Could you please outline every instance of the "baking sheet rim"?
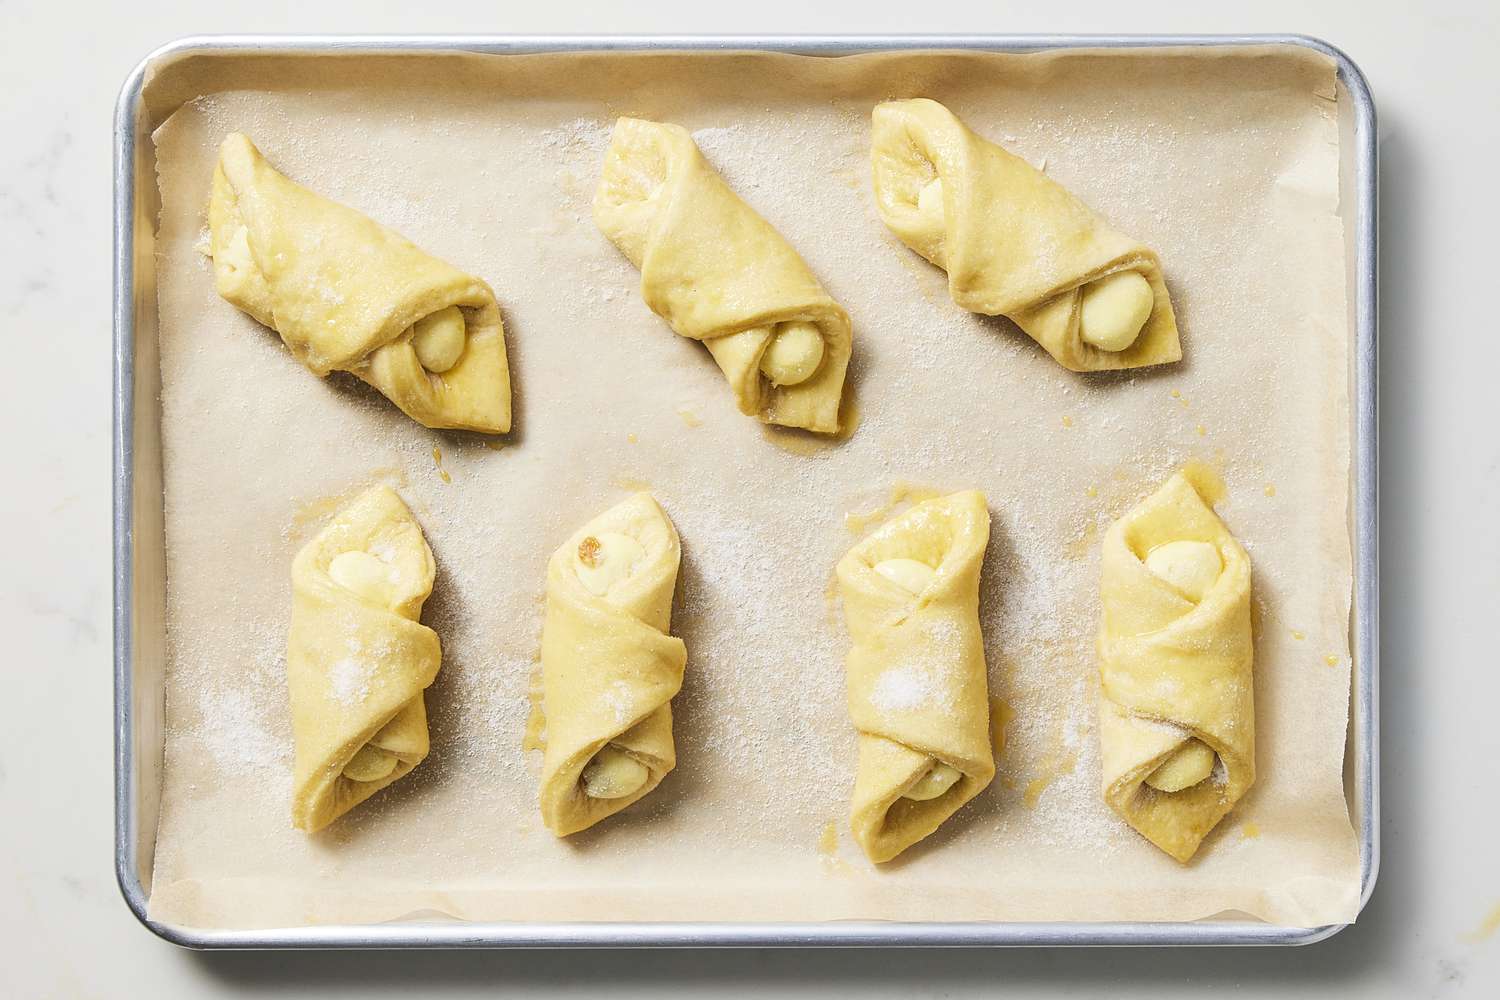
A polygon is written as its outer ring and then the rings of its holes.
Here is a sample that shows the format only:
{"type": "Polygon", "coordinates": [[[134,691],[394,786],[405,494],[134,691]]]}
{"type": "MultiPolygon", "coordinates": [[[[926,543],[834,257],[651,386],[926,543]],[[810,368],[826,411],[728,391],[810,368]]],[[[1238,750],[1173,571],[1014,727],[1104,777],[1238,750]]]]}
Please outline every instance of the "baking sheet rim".
{"type": "Polygon", "coordinates": [[[1350,734],[1353,798],[1358,809],[1362,909],[1373,891],[1379,866],[1378,683],[1378,553],[1375,107],[1363,72],[1341,50],[1317,38],[1288,35],[487,36],[252,35],[184,37],[150,52],[128,75],[117,102],[114,126],[114,301],[112,465],[113,469],[116,876],[126,904],[146,928],[171,943],[198,948],[881,946],[1298,945],[1326,940],[1348,924],[1301,929],[1252,921],[1018,923],[833,921],[821,923],[403,923],[222,931],[182,928],[150,920],[140,872],[137,762],[134,753],[134,597],[135,245],[137,129],[146,76],[159,62],[189,54],[277,52],[302,55],[458,51],[505,55],[565,51],[761,51],[830,55],[877,51],[971,50],[1011,52],[1080,49],[1294,45],[1330,56],[1354,107],[1354,309],[1351,527],[1355,573],[1351,617],[1354,663],[1350,734]]]}

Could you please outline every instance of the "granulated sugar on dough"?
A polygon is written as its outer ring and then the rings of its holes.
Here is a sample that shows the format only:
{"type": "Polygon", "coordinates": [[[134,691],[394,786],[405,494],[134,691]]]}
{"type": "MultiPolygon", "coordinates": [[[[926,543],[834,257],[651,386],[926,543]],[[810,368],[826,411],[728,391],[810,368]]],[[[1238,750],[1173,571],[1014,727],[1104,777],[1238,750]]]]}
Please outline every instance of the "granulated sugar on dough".
{"type": "MultiPolygon", "coordinates": [[[[896,56],[848,59],[670,56],[224,61],[200,84],[192,67],[157,75],[153,93],[183,95],[155,136],[163,203],[158,252],[169,611],[165,781],[150,908],[159,920],[209,927],[389,920],[417,912],[473,919],[1190,919],[1235,910],[1278,922],[1321,924],[1352,916],[1359,872],[1341,781],[1348,678],[1347,351],[1332,68],[1319,56],[1277,48],[1238,56],[896,56]],[[1228,485],[1220,512],[1254,559],[1259,784],[1184,869],[1129,830],[1100,800],[1095,643],[1098,540],[1109,523],[1189,459],[1208,463],[1228,485]],[[497,439],[424,430],[350,377],[314,378],[265,330],[218,298],[197,244],[218,142],[242,130],[291,178],[368,214],[493,285],[504,312],[516,400],[515,431],[497,439]],[[878,220],[869,186],[868,113],[878,99],[931,95],[1059,180],[1161,256],[1184,334],[1185,362],[1158,371],[1082,376],[1064,371],[1007,321],[965,314],[950,302],[944,275],[901,245],[878,220]],[[1001,749],[995,783],[928,840],[877,871],[846,834],[856,745],[843,700],[844,633],[832,567],[906,492],[983,489],[993,517],[979,608],[1001,749]],[[855,324],[846,440],[824,443],[741,416],[702,345],[677,337],[641,302],[638,273],[594,227],[589,205],[617,115],[678,121],[735,189],[797,248],[855,324]],[[679,766],[650,797],[564,843],[543,829],[535,805],[539,754],[521,750],[538,656],[546,559],[579,525],[636,489],[651,489],[675,522],[684,546],[673,628],[689,648],[685,684],[673,706],[679,766]],[[433,751],[416,770],[314,838],[290,828],[291,737],[283,676],[291,557],[342,505],[376,481],[396,487],[423,526],[439,570],[422,618],[443,640],[443,667],[427,695],[433,751]]],[[[925,696],[920,671],[877,689],[893,701],[925,696]]],[[[355,692],[360,678],[343,662],[335,684],[355,692]]]]}

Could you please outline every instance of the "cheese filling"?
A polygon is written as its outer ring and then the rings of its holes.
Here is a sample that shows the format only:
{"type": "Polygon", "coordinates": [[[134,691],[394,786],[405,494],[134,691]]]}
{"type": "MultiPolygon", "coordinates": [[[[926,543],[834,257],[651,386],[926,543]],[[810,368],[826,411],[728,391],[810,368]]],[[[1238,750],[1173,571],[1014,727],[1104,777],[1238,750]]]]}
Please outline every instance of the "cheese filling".
{"type": "Polygon", "coordinates": [[[875,572],[911,593],[920,594],[929,585],[936,575],[936,571],[930,566],[917,560],[906,558],[893,558],[875,564],[874,568],[875,572]]]}
{"type": "Polygon", "coordinates": [[[605,597],[613,586],[629,578],[646,555],[645,548],[635,539],[622,533],[602,532],[583,539],[574,555],[574,569],[580,581],[589,592],[598,597],[605,597]]]}
{"type": "Polygon", "coordinates": [[[248,230],[246,226],[239,225],[220,254],[223,263],[227,264],[232,270],[253,270],[255,266],[248,242],[248,230]]]}
{"type": "Polygon", "coordinates": [[[372,744],[365,744],[343,768],[343,776],[353,781],[366,782],[383,779],[394,771],[399,759],[393,754],[372,744]]]}
{"type": "Polygon", "coordinates": [[[463,355],[466,345],[466,323],[461,309],[456,306],[451,306],[428,315],[412,326],[412,345],[422,366],[429,371],[438,374],[446,372],[455,366],[463,355]]]}
{"type": "Polygon", "coordinates": [[[1157,790],[1170,793],[1184,790],[1197,784],[1209,777],[1215,766],[1217,755],[1208,745],[1197,739],[1191,739],[1186,742],[1145,778],[1145,783],[1157,790]]]}
{"type": "Polygon", "coordinates": [[[328,573],[335,583],[360,597],[373,603],[388,605],[394,585],[391,567],[370,553],[362,550],[351,550],[339,554],[329,564],[328,573]]]}
{"type": "Polygon", "coordinates": [[[925,215],[941,218],[943,211],[943,183],[940,177],[935,177],[923,186],[918,195],[917,204],[918,211],[925,215]]]}
{"type": "Polygon", "coordinates": [[[1148,553],[1144,561],[1146,568],[1159,578],[1168,583],[1185,598],[1196,603],[1203,599],[1223,570],[1222,560],[1216,547],[1208,542],[1183,540],[1157,546],[1148,553]]]}
{"type": "Polygon", "coordinates": [[[800,384],[811,378],[820,367],[825,351],[823,338],[816,324],[804,321],[787,321],[777,325],[772,338],[762,355],[759,366],[761,373],[776,386],[789,386],[800,384]]]}
{"type": "Polygon", "coordinates": [[[935,760],[926,773],[904,794],[905,798],[917,801],[928,801],[939,797],[953,787],[962,776],[961,772],[949,765],[935,760]]]}
{"type": "Polygon", "coordinates": [[[598,799],[614,799],[626,797],[640,790],[649,778],[649,769],[637,759],[613,744],[609,744],[599,750],[582,771],[580,780],[586,795],[598,799]]]}
{"type": "Polygon", "coordinates": [[[1147,279],[1137,271],[1121,271],[1098,279],[1083,286],[1080,310],[1080,336],[1083,341],[1103,351],[1120,352],[1130,347],[1136,340],[1154,308],[1154,293],[1147,279]]]}

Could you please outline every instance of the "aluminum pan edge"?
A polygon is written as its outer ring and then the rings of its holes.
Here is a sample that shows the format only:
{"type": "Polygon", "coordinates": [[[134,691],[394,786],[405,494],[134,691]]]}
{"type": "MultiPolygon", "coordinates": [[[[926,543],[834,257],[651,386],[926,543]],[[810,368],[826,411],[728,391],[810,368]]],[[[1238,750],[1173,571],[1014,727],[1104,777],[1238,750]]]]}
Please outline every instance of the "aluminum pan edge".
{"type": "Polygon", "coordinates": [[[814,55],[929,49],[1030,52],[1058,49],[1295,45],[1330,56],[1353,104],[1355,137],[1355,287],[1353,516],[1355,572],[1353,603],[1356,665],[1351,724],[1357,727],[1355,789],[1360,809],[1361,910],[1374,892],[1380,862],[1378,684],[1379,677],[1377,214],[1376,112],[1368,82],[1356,63],[1338,48],[1320,39],[1298,34],[1149,35],[936,35],[534,36],[468,35],[212,35],[183,37],[151,52],[128,74],[117,101],[114,119],[113,285],[113,581],[115,716],[115,863],[117,880],[128,907],[145,927],[168,942],[200,949],[688,947],[880,947],[1305,945],[1328,939],[1348,924],[1303,929],[1254,922],[906,923],[870,921],[807,923],[411,923],[217,931],[170,926],[150,919],[139,871],[136,764],[132,747],[133,478],[135,285],[133,248],[136,182],[136,130],[146,77],[157,63],[188,54],[257,51],[320,53],[454,51],[513,54],[571,51],[768,51],[814,55]]]}

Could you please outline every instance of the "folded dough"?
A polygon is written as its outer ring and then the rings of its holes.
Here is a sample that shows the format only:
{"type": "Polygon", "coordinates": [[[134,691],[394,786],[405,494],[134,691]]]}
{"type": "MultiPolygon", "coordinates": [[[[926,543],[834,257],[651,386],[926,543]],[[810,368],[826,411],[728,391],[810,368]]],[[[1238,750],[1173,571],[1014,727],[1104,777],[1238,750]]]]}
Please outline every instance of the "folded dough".
{"type": "Polygon", "coordinates": [[[885,223],[908,246],[948,273],[951,296],[959,306],[976,313],[1007,316],[1065,367],[1075,371],[1121,369],[1175,362],[1182,357],[1173,309],[1154,251],[1114,231],[1068,191],[1017,156],[973,133],[944,106],[926,98],[880,103],[873,111],[872,160],[877,207],[885,223]]]}
{"type": "Polygon", "coordinates": [[[829,296],[800,257],[778,233],[737,196],[707,162],[687,131],[678,126],[622,117],[616,125],[592,208],[598,226],[641,272],[641,290],[646,303],[680,335],[704,343],[728,380],[741,412],[769,423],[834,434],[839,428],[839,410],[853,334],[847,314],[829,296]]]}
{"type": "Polygon", "coordinates": [[[293,602],[287,664],[295,758],[292,810],[294,825],[310,832],[319,830],[373,794],[406,775],[426,757],[429,747],[423,691],[434,681],[442,656],[437,635],[417,620],[434,581],[434,561],[419,526],[398,495],[382,485],[360,495],[296,555],[292,568],[293,602]]]}
{"type": "Polygon", "coordinates": [[[1252,785],[1255,775],[1249,559],[1204,499],[1210,489],[1199,473],[1180,472],[1110,527],[1103,542],[1101,576],[1102,618],[1098,640],[1101,677],[1100,727],[1104,796],[1109,805],[1134,828],[1181,863],[1190,860],[1203,839],[1252,785]]]}
{"type": "Polygon", "coordinates": [[[296,358],[320,377],[334,370],[348,371],[375,387],[413,419],[426,426],[503,433],[511,427],[511,395],[502,321],[495,296],[487,284],[452,267],[363,215],[297,185],[273,168],[244,134],[226,136],[214,174],[209,212],[210,244],[217,289],[223,298],[278,332],[296,358]]]}
{"type": "Polygon", "coordinates": [[[539,803],[545,824],[560,837],[578,832],[627,807],[650,792],[676,764],[670,701],[682,685],[686,654],[684,642],[668,634],[680,554],[678,535],[665,513],[648,493],[637,493],[585,524],[549,560],[542,645],[544,750],[539,803]]]}
{"type": "Polygon", "coordinates": [[[986,668],[978,615],[979,578],[989,533],[989,516],[983,494],[968,490],[917,504],[858,543],[838,564],[837,574],[852,645],[847,661],[848,706],[859,735],[859,758],[851,811],[853,835],[873,862],[886,862],[926,836],[989,784],[995,773],[990,739],[986,668]]]}

